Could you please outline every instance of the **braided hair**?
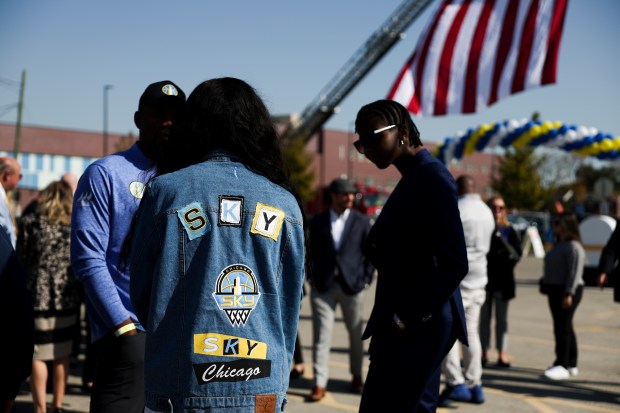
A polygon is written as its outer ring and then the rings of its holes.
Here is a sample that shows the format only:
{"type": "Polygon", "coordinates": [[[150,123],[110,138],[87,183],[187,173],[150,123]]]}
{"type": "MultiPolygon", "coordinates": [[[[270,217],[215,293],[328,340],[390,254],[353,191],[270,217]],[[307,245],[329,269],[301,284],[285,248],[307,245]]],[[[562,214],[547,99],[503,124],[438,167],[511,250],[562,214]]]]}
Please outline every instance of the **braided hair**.
{"type": "Polygon", "coordinates": [[[420,133],[412,119],[408,111],[404,106],[397,102],[392,100],[382,99],[368,104],[362,107],[358,112],[355,123],[356,132],[362,120],[375,119],[380,119],[384,121],[389,125],[393,124],[405,126],[409,133],[410,145],[414,147],[423,146],[420,137],[420,133]]]}

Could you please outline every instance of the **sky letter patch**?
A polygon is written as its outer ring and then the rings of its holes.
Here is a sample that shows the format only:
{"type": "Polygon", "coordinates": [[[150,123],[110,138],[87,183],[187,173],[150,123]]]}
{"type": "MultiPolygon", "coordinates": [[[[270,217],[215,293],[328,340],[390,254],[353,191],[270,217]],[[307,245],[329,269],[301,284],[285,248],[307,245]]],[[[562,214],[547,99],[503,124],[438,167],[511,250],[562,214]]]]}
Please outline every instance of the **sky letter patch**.
{"type": "Polygon", "coordinates": [[[251,232],[257,234],[277,240],[285,217],[284,211],[274,207],[261,203],[257,203],[254,217],[252,223],[251,232]]]}
{"type": "Polygon", "coordinates": [[[243,204],[244,198],[240,196],[227,196],[219,195],[219,204],[218,221],[219,225],[232,226],[241,226],[243,214],[243,204]]]}
{"type": "Polygon", "coordinates": [[[211,229],[206,215],[198,202],[194,202],[177,211],[178,217],[186,232],[190,240],[192,240],[203,235],[211,229]]]}

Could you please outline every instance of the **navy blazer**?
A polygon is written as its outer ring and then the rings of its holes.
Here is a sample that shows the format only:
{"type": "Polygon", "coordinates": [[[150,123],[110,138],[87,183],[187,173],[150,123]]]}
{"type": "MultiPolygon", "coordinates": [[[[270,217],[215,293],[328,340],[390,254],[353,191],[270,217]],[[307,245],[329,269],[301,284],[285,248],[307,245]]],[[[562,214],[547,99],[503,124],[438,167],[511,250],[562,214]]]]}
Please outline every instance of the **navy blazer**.
{"type": "Polygon", "coordinates": [[[603,272],[607,274],[607,282],[614,285],[614,302],[620,302],[620,266],[618,263],[620,260],[620,222],[617,222],[615,228],[603,249],[599,260],[598,273],[597,275],[603,272]]]}
{"type": "Polygon", "coordinates": [[[465,318],[459,286],[468,271],[467,251],[458,206],[458,196],[454,179],[446,167],[424,149],[414,156],[399,182],[385,204],[369,235],[365,248],[367,255],[378,271],[378,277],[375,303],[363,337],[368,338],[376,331],[393,323],[395,313],[408,328],[414,329],[434,315],[438,316],[446,304],[450,302],[455,322],[456,336],[462,343],[467,344],[465,318]]]}
{"type": "Polygon", "coordinates": [[[371,283],[374,269],[362,253],[362,249],[371,227],[369,217],[352,208],[342,233],[342,241],[338,251],[335,247],[331,232],[330,209],[327,209],[313,218],[310,225],[309,239],[312,268],[310,279],[311,284],[320,292],[326,292],[336,281],[336,275],[338,270],[342,280],[341,286],[347,294],[354,294],[358,293],[371,283]]]}

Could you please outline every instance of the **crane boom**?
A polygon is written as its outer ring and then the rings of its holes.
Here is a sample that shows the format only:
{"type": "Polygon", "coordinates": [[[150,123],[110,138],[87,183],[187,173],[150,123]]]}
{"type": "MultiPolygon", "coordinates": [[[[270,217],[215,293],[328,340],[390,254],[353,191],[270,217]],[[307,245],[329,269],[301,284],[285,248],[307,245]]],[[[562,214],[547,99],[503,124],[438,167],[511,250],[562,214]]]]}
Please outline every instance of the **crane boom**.
{"type": "Polygon", "coordinates": [[[389,17],[353,55],[321,91],[317,97],[305,108],[296,124],[291,124],[282,136],[286,138],[302,138],[307,142],[327,121],[335,112],[338,105],[399,39],[403,38],[403,32],[415,19],[433,0],[404,0],[389,17]]]}

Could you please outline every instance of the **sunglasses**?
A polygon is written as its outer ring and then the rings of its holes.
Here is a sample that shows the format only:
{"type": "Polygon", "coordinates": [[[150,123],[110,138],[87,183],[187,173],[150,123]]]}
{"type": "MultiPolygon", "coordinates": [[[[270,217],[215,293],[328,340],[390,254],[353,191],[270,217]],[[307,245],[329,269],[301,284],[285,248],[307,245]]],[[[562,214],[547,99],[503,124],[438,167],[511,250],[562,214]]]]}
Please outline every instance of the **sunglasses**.
{"type": "Polygon", "coordinates": [[[358,140],[353,143],[355,148],[360,154],[364,154],[364,148],[373,146],[377,145],[380,141],[382,137],[382,133],[398,126],[394,124],[381,128],[375,130],[371,133],[363,135],[360,135],[358,140]]]}
{"type": "Polygon", "coordinates": [[[501,205],[492,205],[491,208],[492,210],[501,211],[505,210],[505,206],[501,205]]]}

